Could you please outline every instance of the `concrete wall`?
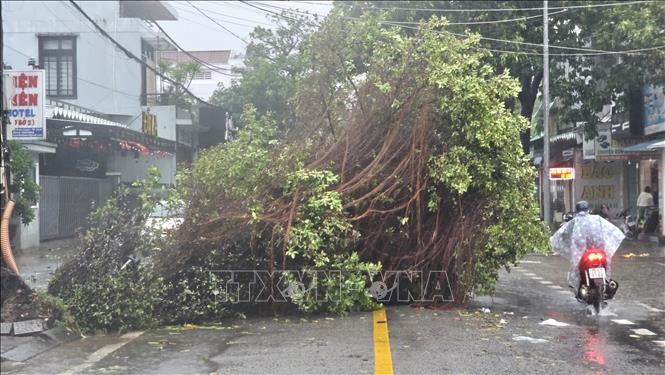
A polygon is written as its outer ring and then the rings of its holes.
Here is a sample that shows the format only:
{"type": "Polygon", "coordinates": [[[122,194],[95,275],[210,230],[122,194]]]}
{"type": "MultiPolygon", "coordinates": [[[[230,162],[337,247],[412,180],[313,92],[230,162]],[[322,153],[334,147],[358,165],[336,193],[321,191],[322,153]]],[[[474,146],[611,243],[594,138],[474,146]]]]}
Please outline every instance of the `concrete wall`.
{"type": "MultiPolygon", "coordinates": [[[[107,39],[96,31],[93,25],[67,1],[2,1],[4,37],[4,61],[15,69],[30,69],[27,64],[28,58],[38,59],[38,34],[58,33],[77,34],[77,98],[64,101],[103,113],[133,116],[141,112],[140,102],[141,86],[141,65],[130,59],[107,39]]],[[[119,1],[80,1],[79,6],[87,13],[115,39],[137,56],[141,56],[141,37],[150,35],[145,25],[139,19],[119,17],[119,1]]]]}
{"type": "Polygon", "coordinates": [[[164,157],[160,157],[152,155],[146,157],[142,156],[136,158],[133,153],[129,152],[124,154],[115,154],[109,157],[107,168],[108,173],[121,172],[120,182],[133,182],[137,180],[145,178],[149,167],[154,166],[160,171],[161,175],[160,183],[171,185],[175,185],[176,159],[175,155],[164,157]]]}
{"type": "Polygon", "coordinates": [[[176,141],[176,107],[172,105],[170,106],[149,106],[149,112],[157,116],[157,133],[158,137],[174,141],[176,141]]]}

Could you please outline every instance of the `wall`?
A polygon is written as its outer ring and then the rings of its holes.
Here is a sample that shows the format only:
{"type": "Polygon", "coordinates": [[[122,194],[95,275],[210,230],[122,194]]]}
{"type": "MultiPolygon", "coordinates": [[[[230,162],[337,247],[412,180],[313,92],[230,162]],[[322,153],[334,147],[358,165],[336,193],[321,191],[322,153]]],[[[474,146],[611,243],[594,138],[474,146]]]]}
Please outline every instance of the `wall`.
{"type": "MultiPolygon", "coordinates": [[[[141,75],[141,66],[129,58],[107,39],[96,31],[93,25],[68,2],[33,1],[2,1],[4,37],[4,60],[15,69],[30,69],[27,64],[28,58],[38,59],[38,40],[37,33],[65,33],[77,35],[77,99],[68,99],[64,101],[103,113],[132,116],[140,113],[141,75]]],[[[119,18],[118,1],[78,2],[78,5],[87,13],[115,39],[137,56],[141,56],[141,35],[149,35],[146,28],[139,19],[119,18]]]]}
{"type": "MultiPolygon", "coordinates": [[[[40,225],[39,216],[39,201],[34,207],[33,205],[34,219],[29,225],[23,225],[20,220],[16,220],[16,223],[20,226],[19,233],[20,239],[18,248],[23,249],[31,247],[39,246],[40,242],[39,231],[40,225]]],[[[31,153],[35,166],[35,173],[36,181],[39,181],[39,154],[31,151],[31,153]]]]}
{"type": "MultiPolygon", "coordinates": [[[[152,106],[148,107],[151,113],[157,116],[157,133],[158,137],[174,141],[176,141],[176,107],[172,105],[170,106],[152,106]]],[[[140,129],[135,129],[140,131],[140,129]]]]}
{"type": "Polygon", "coordinates": [[[661,234],[665,237],[665,147],[661,151],[661,159],[659,172],[660,172],[659,180],[661,184],[661,187],[659,193],[660,195],[659,200],[660,204],[661,226],[661,234]]]}
{"type": "Polygon", "coordinates": [[[120,181],[125,182],[133,182],[137,180],[145,178],[149,167],[154,166],[160,171],[161,175],[160,183],[171,185],[175,185],[176,160],[175,155],[164,157],[160,157],[152,155],[146,157],[142,156],[135,157],[133,153],[129,152],[124,154],[115,154],[109,157],[107,168],[108,173],[121,172],[121,176],[120,181]]]}

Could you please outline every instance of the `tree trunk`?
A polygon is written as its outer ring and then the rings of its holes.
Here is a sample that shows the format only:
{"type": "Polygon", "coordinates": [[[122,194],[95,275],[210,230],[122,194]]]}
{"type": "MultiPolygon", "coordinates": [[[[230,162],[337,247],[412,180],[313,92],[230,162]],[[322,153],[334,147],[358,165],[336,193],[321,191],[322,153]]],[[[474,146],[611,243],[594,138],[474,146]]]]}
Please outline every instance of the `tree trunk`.
{"type": "MultiPolygon", "coordinates": [[[[543,71],[539,71],[535,76],[523,77],[520,79],[521,83],[521,91],[518,95],[518,99],[520,100],[521,108],[521,115],[527,119],[530,123],[532,116],[535,103],[543,75],[543,71]]],[[[520,138],[524,154],[530,154],[530,140],[531,136],[530,132],[530,128],[520,134],[520,138]]]]}

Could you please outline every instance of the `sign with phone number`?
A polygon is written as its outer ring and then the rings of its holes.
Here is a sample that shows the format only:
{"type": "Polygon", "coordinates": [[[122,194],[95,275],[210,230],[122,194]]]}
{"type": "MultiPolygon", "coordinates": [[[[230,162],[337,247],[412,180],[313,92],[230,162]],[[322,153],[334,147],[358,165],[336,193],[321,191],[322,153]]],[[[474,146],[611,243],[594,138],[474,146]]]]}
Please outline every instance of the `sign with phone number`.
{"type": "Polygon", "coordinates": [[[573,168],[550,168],[549,173],[549,179],[552,180],[574,180],[575,178],[575,169],[573,168]]]}
{"type": "Polygon", "coordinates": [[[29,71],[5,71],[6,93],[9,98],[7,112],[9,118],[8,133],[8,138],[16,140],[40,140],[45,139],[45,127],[44,104],[45,97],[44,88],[44,70],[31,70],[29,71]]]}

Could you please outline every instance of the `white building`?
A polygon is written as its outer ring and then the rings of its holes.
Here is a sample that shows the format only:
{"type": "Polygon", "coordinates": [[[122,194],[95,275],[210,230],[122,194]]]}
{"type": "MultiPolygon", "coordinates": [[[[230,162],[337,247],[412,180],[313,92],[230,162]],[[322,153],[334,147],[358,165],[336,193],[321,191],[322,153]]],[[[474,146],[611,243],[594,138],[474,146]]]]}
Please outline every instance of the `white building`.
{"type": "MultiPolygon", "coordinates": [[[[162,174],[162,183],[171,185],[175,183],[176,162],[190,160],[196,138],[192,124],[196,121],[189,110],[151,100],[148,94],[157,93],[156,75],[147,67],[129,57],[108,38],[101,34],[88,19],[68,1],[2,1],[4,41],[3,45],[4,63],[15,70],[29,70],[33,65],[45,70],[46,112],[46,142],[32,142],[26,145],[34,152],[36,177],[40,180],[39,171],[48,176],[69,179],[68,183],[83,178],[106,182],[111,176],[116,182],[131,182],[144,177],[149,166],[156,166],[162,174]]],[[[177,13],[166,1],[132,2],[128,1],[79,1],[78,5],[115,40],[149,66],[156,67],[155,51],[175,48],[146,24],[148,20],[177,20],[177,13]]],[[[71,218],[54,208],[46,213],[47,207],[35,207],[37,216],[50,223],[37,222],[21,229],[21,248],[37,244],[40,238],[53,238],[71,233],[59,229],[72,223],[81,224],[89,209],[80,210],[71,218]],[[60,220],[60,228],[45,236],[45,225],[60,220]]],[[[44,205],[45,192],[43,187],[40,205],[44,205]]],[[[80,198],[99,202],[100,198],[80,198]]],[[[78,204],[91,205],[89,200],[78,204]]]]}
{"type": "Polygon", "coordinates": [[[201,64],[199,72],[194,77],[189,87],[190,91],[200,98],[207,101],[216,89],[221,85],[224,87],[229,87],[234,79],[238,79],[239,75],[235,74],[233,69],[238,68],[243,66],[243,56],[235,53],[230,50],[213,50],[209,51],[189,51],[186,53],[179,51],[158,51],[158,60],[167,62],[172,64],[195,61],[191,56],[206,64],[201,64]]]}

